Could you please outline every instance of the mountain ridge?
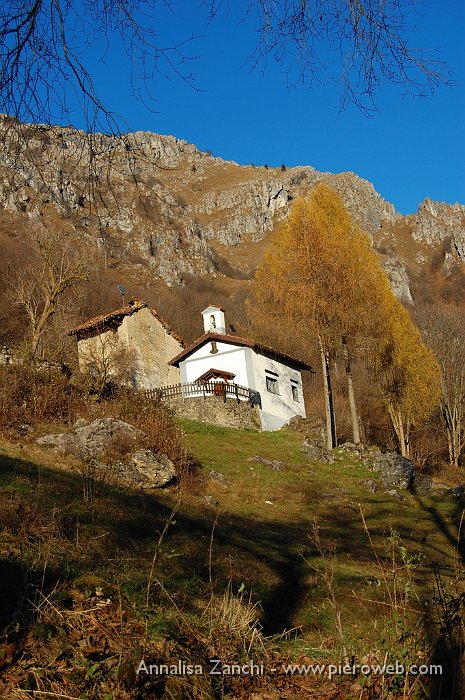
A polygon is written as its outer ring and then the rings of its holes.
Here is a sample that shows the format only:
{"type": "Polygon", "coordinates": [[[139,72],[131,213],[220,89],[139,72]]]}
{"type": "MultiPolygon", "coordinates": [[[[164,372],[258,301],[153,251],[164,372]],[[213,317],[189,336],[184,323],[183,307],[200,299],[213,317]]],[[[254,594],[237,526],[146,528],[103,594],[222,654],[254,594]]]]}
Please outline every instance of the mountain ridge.
{"type": "Polygon", "coordinates": [[[4,115],[0,119],[0,138],[3,145],[0,158],[0,207],[11,216],[24,216],[36,227],[68,227],[78,239],[93,241],[99,255],[113,265],[137,269],[144,279],[162,282],[169,287],[182,286],[188,276],[220,275],[249,278],[278,223],[286,217],[294,198],[308,196],[315,183],[323,181],[338,192],[356,222],[368,233],[381,256],[396,293],[406,301],[412,301],[408,277],[428,266],[441,245],[444,249],[444,274],[465,261],[465,205],[423,200],[416,213],[403,216],[375,190],[373,184],[351,172],[331,173],[319,171],[310,166],[272,168],[241,165],[215,157],[176,137],[140,131],[118,137],[86,133],[72,128],[22,124],[4,115]]]}

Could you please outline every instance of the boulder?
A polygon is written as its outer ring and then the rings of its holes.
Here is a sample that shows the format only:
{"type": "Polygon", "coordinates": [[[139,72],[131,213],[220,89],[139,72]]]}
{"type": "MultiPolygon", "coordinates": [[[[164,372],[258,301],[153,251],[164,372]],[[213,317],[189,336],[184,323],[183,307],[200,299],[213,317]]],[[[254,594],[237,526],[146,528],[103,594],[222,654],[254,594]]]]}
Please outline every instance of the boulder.
{"type": "Polygon", "coordinates": [[[211,470],[209,474],[210,479],[219,483],[226,486],[226,477],[221,473],[214,470],[211,470]]]}
{"type": "Polygon", "coordinates": [[[79,426],[69,433],[50,434],[37,439],[38,444],[51,446],[59,450],[69,452],[78,456],[89,457],[94,457],[110,447],[114,440],[123,441],[130,445],[135,443],[137,439],[142,437],[143,433],[131,425],[123,421],[110,418],[103,418],[84,425],[79,420],[79,426]]]}
{"type": "Polygon", "coordinates": [[[338,445],[339,450],[347,452],[356,456],[360,456],[363,452],[364,450],[363,445],[359,444],[360,445],[357,445],[351,442],[347,442],[342,444],[338,445]]]}
{"type": "Polygon", "coordinates": [[[324,447],[326,440],[326,432],[324,422],[320,417],[312,416],[305,418],[298,416],[293,416],[288,423],[288,428],[296,432],[304,435],[308,441],[316,443],[324,447]]]}
{"type": "Polygon", "coordinates": [[[376,446],[366,445],[361,443],[357,445],[351,442],[347,442],[337,446],[337,450],[344,452],[353,457],[360,459],[366,463],[372,462],[375,457],[381,454],[380,448],[376,446]]]}
{"type": "Polygon", "coordinates": [[[259,456],[254,456],[247,459],[247,462],[255,462],[263,464],[267,466],[271,469],[275,471],[283,471],[285,467],[284,461],[276,460],[270,460],[266,458],[259,456]]]}
{"type": "Polygon", "coordinates": [[[363,485],[366,490],[374,494],[377,490],[377,483],[372,479],[368,479],[363,482],[363,485]]]}
{"type": "Polygon", "coordinates": [[[83,427],[87,425],[88,425],[88,421],[87,421],[83,418],[77,418],[75,422],[73,428],[74,426],[74,429],[83,427]]]}
{"type": "Polygon", "coordinates": [[[433,481],[431,477],[425,474],[415,473],[412,480],[411,485],[415,493],[422,494],[428,493],[432,489],[433,485],[433,481]]]}
{"type": "Polygon", "coordinates": [[[450,489],[450,495],[456,498],[459,498],[465,495],[465,485],[463,484],[450,489]]]}
{"type": "Polygon", "coordinates": [[[160,488],[172,482],[176,477],[176,470],[174,465],[168,457],[161,453],[155,453],[149,450],[137,450],[130,455],[129,462],[135,469],[142,479],[138,482],[142,488],[160,488]]]}
{"type": "Polygon", "coordinates": [[[377,455],[372,462],[374,470],[380,473],[384,485],[387,489],[394,487],[404,489],[408,489],[414,474],[414,466],[411,461],[394,452],[377,455]]]}
{"type": "Polygon", "coordinates": [[[83,460],[88,460],[96,466],[101,473],[111,470],[115,476],[130,485],[145,489],[160,488],[172,482],[176,477],[176,470],[172,461],[164,454],[145,449],[136,449],[138,440],[144,437],[143,433],[133,426],[123,421],[110,418],[104,418],[87,423],[81,419],[75,424],[75,428],[72,432],[46,435],[36,441],[40,444],[52,446],[56,449],[68,452],[83,460]],[[115,445],[123,448],[120,453],[128,455],[115,460],[111,460],[111,464],[106,462],[103,453],[115,445]]]}
{"type": "Polygon", "coordinates": [[[212,496],[211,495],[207,495],[202,498],[202,499],[205,505],[213,508],[218,509],[220,505],[218,501],[212,496]]]}
{"type": "Polygon", "coordinates": [[[301,449],[304,453],[309,459],[325,463],[331,464],[335,461],[331,451],[325,448],[313,441],[305,439],[302,445],[301,449]]]}

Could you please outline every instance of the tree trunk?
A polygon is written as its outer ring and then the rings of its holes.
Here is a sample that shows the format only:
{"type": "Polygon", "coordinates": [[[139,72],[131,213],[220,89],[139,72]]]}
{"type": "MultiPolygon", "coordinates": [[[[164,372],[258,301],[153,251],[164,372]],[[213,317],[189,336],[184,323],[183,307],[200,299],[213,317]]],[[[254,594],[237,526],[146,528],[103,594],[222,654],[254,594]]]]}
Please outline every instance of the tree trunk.
{"type": "Polygon", "coordinates": [[[407,448],[404,431],[403,418],[402,413],[399,409],[397,412],[397,433],[398,435],[400,452],[403,457],[407,457],[407,448]]]}
{"type": "Polygon", "coordinates": [[[352,428],[353,438],[353,444],[360,445],[360,433],[353,385],[350,354],[349,347],[345,338],[342,339],[343,352],[345,363],[345,368],[347,381],[348,395],[350,410],[352,428]]]}
{"type": "Polygon", "coordinates": [[[46,300],[44,307],[37,323],[33,330],[31,342],[28,354],[28,359],[33,360],[35,359],[41,339],[48,321],[54,314],[56,309],[55,298],[46,300]]]}
{"type": "Polygon", "coordinates": [[[449,447],[450,457],[450,461],[453,466],[458,467],[461,453],[461,430],[460,425],[454,422],[450,437],[451,449],[449,447]]]}
{"type": "Polygon", "coordinates": [[[457,408],[457,401],[453,406],[452,412],[448,404],[446,403],[442,405],[442,413],[445,424],[447,437],[448,441],[449,461],[452,466],[458,467],[463,444],[462,431],[462,409],[460,405],[457,408]]]}
{"type": "Polygon", "coordinates": [[[332,392],[331,379],[328,354],[324,347],[321,336],[318,336],[318,342],[322,366],[324,393],[326,424],[326,443],[327,449],[332,449],[337,445],[335,419],[332,392]]]}
{"type": "Polygon", "coordinates": [[[410,432],[411,424],[407,422],[406,421],[405,428],[402,423],[402,428],[404,439],[404,451],[401,455],[407,458],[410,458],[410,432]]]}
{"type": "Polygon", "coordinates": [[[446,429],[447,439],[448,443],[449,463],[452,466],[458,466],[456,463],[453,437],[453,433],[451,429],[447,428],[446,429]]]}
{"type": "Polygon", "coordinates": [[[399,444],[399,448],[400,452],[403,457],[408,457],[408,448],[405,437],[403,419],[402,411],[399,409],[395,409],[389,404],[389,412],[391,419],[399,444]]]}

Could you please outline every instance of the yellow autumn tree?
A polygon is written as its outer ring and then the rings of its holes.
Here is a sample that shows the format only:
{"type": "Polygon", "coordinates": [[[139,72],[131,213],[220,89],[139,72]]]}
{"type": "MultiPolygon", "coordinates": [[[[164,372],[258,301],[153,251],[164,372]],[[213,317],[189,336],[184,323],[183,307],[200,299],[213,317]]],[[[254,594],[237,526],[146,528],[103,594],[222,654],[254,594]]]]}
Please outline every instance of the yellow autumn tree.
{"type": "Polygon", "coordinates": [[[408,313],[393,294],[386,276],[365,234],[355,225],[338,195],[322,183],[315,187],[309,200],[297,200],[292,207],[289,217],[279,228],[256,274],[253,291],[257,306],[269,323],[276,319],[294,333],[316,337],[319,346],[323,377],[328,448],[335,447],[336,440],[329,357],[337,349],[343,348],[354,441],[360,442],[356,407],[352,381],[351,348],[354,343],[365,342],[371,349],[371,367],[380,383],[403,454],[408,454],[408,438],[411,427],[433,409],[437,400],[437,365],[432,354],[426,349],[408,313]],[[430,387],[425,392],[422,382],[430,387]]]}
{"type": "MultiPolygon", "coordinates": [[[[348,353],[349,342],[362,322],[363,312],[358,307],[367,294],[360,290],[361,267],[356,256],[350,253],[355,240],[357,247],[369,248],[368,241],[355,225],[337,194],[322,183],[315,187],[309,200],[297,200],[292,207],[289,217],[279,228],[268,251],[256,274],[254,288],[254,297],[263,316],[269,320],[278,319],[281,325],[286,324],[291,332],[312,335],[317,339],[321,359],[324,390],[328,448],[334,447],[336,443],[334,412],[332,400],[330,365],[330,351],[343,340],[348,353]]],[[[349,355],[347,355],[348,382],[355,441],[359,442],[358,425],[353,394],[349,355]]]]}
{"type": "Polygon", "coordinates": [[[400,453],[406,457],[410,456],[410,437],[412,429],[430,416],[433,410],[439,405],[441,394],[441,379],[439,365],[433,352],[423,342],[420,331],[413,322],[409,313],[390,290],[385,290],[379,305],[379,336],[377,342],[377,351],[375,355],[375,374],[379,381],[399,444],[400,453]]]}

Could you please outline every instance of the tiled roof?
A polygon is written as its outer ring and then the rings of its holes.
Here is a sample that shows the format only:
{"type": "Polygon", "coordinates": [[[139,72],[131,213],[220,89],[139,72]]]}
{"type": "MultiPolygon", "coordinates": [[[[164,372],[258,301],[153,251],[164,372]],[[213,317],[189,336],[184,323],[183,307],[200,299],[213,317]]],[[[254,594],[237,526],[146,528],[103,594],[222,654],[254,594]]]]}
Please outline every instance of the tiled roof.
{"type": "Polygon", "coordinates": [[[187,347],[187,342],[173,330],[166,320],[154,309],[150,308],[152,314],[160,323],[166,331],[171,336],[180,343],[183,348],[187,347]]]}
{"type": "Polygon", "coordinates": [[[220,370],[212,368],[204,373],[195,380],[197,382],[207,381],[214,378],[222,378],[226,380],[231,380],[235,378],[235,374],[224,370],[220,370]]]}
{"type": "Polygon", "coordinates": [[[207,309],[211,308],[215,308],[223,312],[226,310],[222,307],[215,304],[208,304],[208,305],[205,310],[201,313],[204,313],[207,309]]]}
{"type": "Polygon", "coordinates": [[[258,353],[263,355],[275,357],[275,358],[302,370],[314,371],[310,365],[287,354],[278,351],[261,343],[251,340],[227,334],[208,332],[189,345],[168,363],[172,366],[179,366],[179,363],[208,341],[213,341],[236,345],[244,347],[249,347],[258,353]]]}
{"type": "MultiPolygon", "coordinates": [[[[104,328],[113,322],[119,323],[126,317],[144,308],[149,308],[146,302],[136,298],[132,298],[127,306],[122,307],[111,312],[94,317],[84,322],[67,332],[68,336],[84,334],[86,331],[99,330],[104,330],[104,328]]],[[[176,339],[185,348],[186,342],[173,330],[165,319],[155,310],[150,308],[150,312],[160,323],[169,335],[176,339]]]]}

